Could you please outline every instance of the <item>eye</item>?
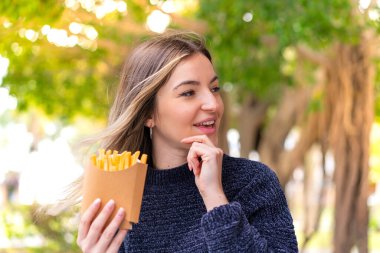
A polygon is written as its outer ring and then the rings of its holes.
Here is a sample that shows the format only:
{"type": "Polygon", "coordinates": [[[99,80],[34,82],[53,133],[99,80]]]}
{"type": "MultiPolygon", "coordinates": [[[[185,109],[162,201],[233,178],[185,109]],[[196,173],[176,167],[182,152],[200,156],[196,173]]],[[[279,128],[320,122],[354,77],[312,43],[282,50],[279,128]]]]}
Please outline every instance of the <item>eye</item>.
{"type": "Polygon", "coordinates": [[[211,88],[211,91],[214,93],[216,93],[220,91],[220,87],[216,86],[216,87],[211,88]]]}
{"type": "Polygon", "coordinates": [[[192,90],[188,90],[190,91],[186,91],[180,94],[180,96],[186,97],[190,97],[190,96],[194,95],[195,92],[192,90]]]}

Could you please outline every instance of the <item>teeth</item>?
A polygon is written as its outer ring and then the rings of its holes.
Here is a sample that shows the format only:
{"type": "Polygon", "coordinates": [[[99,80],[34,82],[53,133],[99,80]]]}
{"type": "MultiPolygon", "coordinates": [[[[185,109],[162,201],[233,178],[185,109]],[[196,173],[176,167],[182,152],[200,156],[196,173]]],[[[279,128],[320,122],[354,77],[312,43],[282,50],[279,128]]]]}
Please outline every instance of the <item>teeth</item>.
{"type": "Polygon", "coordinates": [[[208,122],[203,122],[197,125],[201,125],[206,126],[211,125],[215,123],[215,121],[206,121],[208,122]]]}

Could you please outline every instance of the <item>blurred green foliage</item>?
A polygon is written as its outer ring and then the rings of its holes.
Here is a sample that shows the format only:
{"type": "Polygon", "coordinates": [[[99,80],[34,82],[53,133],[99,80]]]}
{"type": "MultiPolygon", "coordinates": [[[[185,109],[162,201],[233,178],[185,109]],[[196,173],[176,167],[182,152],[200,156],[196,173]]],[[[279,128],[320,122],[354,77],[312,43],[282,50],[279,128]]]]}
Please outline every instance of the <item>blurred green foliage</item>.
{"type": "Polygon", "coordinates": [[[353,7],[348,0],[295,1],[291,0],[278,1],[274,0],[262,1],[241,1],[213,0],[202,0],[200,4],[199,18],[206,20],[208,25],[207,36],[213,52],[217,68],[223,80],[232,83],[245,90],[252,91],[257,97],[268,100],[273,100],[281,94],[280,89],[284,84],[291,85],[294,72],[285,72],[283,66],[289,61],[284,56],[285,50],[290,47],[294,47],[300,44],[306,44],[313,48],[322,50],[336,41],[351,43],[356,43],[364,26],[353,17],[352,13],[353,7]]]}
{"type": "MultiPolygon", "coordinates": [[[[6,17],[9,22],[16,23],[20,23],[27,24],[27,27],[32,28],[39,28],[39,23],[53,23],[59,19],[64,9],[63,1],[49,0],[16,0],[18,1],[10,0],[3,0],[0,4],[0,12],[2,17],[6,17]]],[[[18,32],[15,29],[14,32],[18,32]]]]}
{"type": "MultiPolygon", "coordinates": [[[[119,71],[132,40],[137,38],[141,35],[130,34],[122,29],[125,21],[120,13],[111,13],[100,21],[95,15],[81,8],[75,11],[64,6],[64,1],[18,1],[16,5],[11,1],[0,1],[0,36],[2,40],[0,44],[0,54],[10,60],[8,74],[3,81],[3,86],[10,87],[10,93],[18,98],[18,111],[25,111],[32,107],[37,107],[43,110],[46,114],[59,119],[64,122],[70,122],[78,115],[100,119],[105,119],[113,96],[112,92],[117,84],[119,71]],[[88,46],[60,47],[49,42],[47,36],[42,33],[43,27],[48,25],[50,29],[59,29],[67,31],[67,36],[72,35],[69,30],[69,26],[73,21],[94,27],[98,35],[95,42],[88,46]],[[25,33],[29,28],[39,35],[34,42],[25,38],[25,33]]],[[[134,22],[143,22],[146,14],[142,6],[132,1],[128,1],[128,9],[134,22]]]]}
{"type": "MultiPolygon", "coordinates": [[[[37,211],[38,207],[34,205],[30,206],[10,204],[0,210],[0,220],[3,225],[2,230],[4,228],[7,238],[14,240],[12,241],[19,239],[24,242],[29,241],[41,241],[43,245],[32,247],[23,247],[22,252],[34,253],[51,252],[80,252],[79,248],[76,244],[77,226],[77,210],[69,211],[55,217],[51,216],[44,216],[37,211]]],[[[11,249],[2,249],[2,252],[17,252],[16,248],[11,249]]]]}
{"type": "MultiPolygon", "coordinates": [[[[16,1],[7,0],[0,3],[0,23],[5,21],[12,25],[7,28],[0,26],[0,54],[10,59],[9,73],[4,81],[4,85],[10,87],[10,92],[18,98],[18,110],[26,110],[32,106],[38,106],[48,114],[66,120],[71,120],[77,115],[99,118],[105,118],[113,96],[112,91],[117,83],[120,67],[132,41],[148,35],[148,32],[138,34],[129,32],[128,28],[132,23],[143,30],[148,11],[155,8],[147,2],[127,0],[128,16],[114,12],[100,20],[92,13],[80,8],[75,11],[64,6],[64,1],[16,1]],[[41,30],[44,25],[67,30],[72,21],[90,25],[98,32],[97,45],[87,49],[77,46],[70,48],[58,47],[48,42],[46,36],[41,35],[41,30]],[[33,29],[39,33],[38,39],[32,42],[20,36],[20,29],[33,29]]],[[[359,11],[352,1],[344,0],[299,1],[289,0],[247,1],[199,0],[198,19],[206,22],[207,26],[206,36],[214,57],[217,70],[223,82],[231,83],[243,91],[249,91],[259,98],[272,102],[278,101],[283,85],[292,85],[294,80],[294,64],[285,55],[286,50],[295,50],[296,46],[304,44],[321,51],[338,41],[346,43],[356,43],[362,31],[368,28],[379,29],[379,23],[354,13],[359,11]]],[[[376,100],[377,110],[380,111],[380,101],[376,100]]],[[[172,27],[180,27],[173,22],[172,27]]],[[[311,74],[315,66],[310,66],[311,74]]]]}

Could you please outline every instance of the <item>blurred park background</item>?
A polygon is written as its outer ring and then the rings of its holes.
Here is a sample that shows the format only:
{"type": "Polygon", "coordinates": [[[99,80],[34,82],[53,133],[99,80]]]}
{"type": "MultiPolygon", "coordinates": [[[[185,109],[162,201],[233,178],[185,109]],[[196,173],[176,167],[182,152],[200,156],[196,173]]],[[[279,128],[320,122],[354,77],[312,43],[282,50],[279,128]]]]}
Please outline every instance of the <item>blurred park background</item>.
{"type": "Polygon", "coordinates": [[[221,82],[226,110],[220,138],[225,153],[262,161],[275,170],[285,191],[294,220],[300,252],[380,252],[380,10],[380,1],[370,0],[248,0],[1,0],[0,5],[0,252],[80,252],[75,245],[78,207],[54,217],[37,217],[34,212],[38,206],[54,202],[61,197],[64,187],[82,173],[82,163],[86,155],[75,148],[75,143],[84,136],[98,131],[106,125],[108,109],[112,100],[122,63],[129,50],[140,41],[168,29],[190,30],[204,35],[214,58],[214,63],[221,82]]]}

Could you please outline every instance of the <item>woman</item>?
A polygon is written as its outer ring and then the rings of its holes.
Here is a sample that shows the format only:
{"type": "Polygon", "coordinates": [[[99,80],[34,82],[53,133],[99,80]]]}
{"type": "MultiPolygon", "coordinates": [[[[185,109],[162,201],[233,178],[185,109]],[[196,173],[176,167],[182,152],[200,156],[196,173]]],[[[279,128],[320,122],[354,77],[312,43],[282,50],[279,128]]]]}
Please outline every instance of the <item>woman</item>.
{"type": "Polygon", "coordinates": [[[275,174],[263,164],[245,159],[228,157],[218,147],[218,131],[223,113],[223,103],[219,93],[219,82],[211,61],[211,57],[202,40],[193,33],[178,32],[165,34],[143,43],[134,50],[123,68],[120,84],[115,101],[111,110],[109,127],[99,136],[105,149],[128,150],[138,150],[148,154],[150,158],[139,222],[128,232],[117,229],[126,214],[121,209],[108,226],[104,225],[114,207],[114,203],[110,201],[102,210],[98,210],[100,201],[95,201],[82,215],[78,233],[77,243],[84,252],[281,252],[297,252],[297,243],[290,213],[285,198],[275,174]]]}

